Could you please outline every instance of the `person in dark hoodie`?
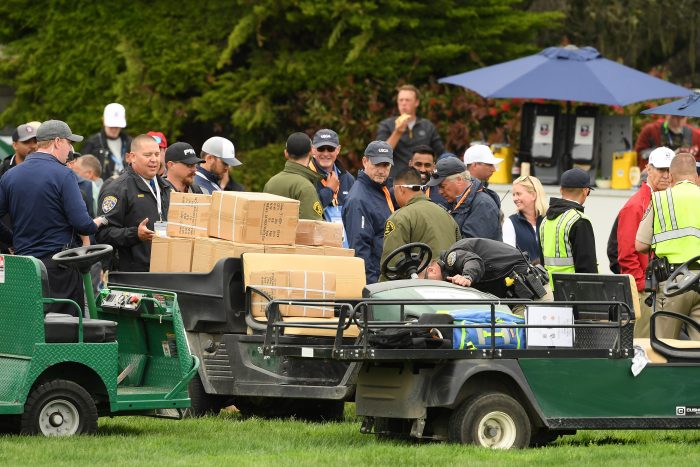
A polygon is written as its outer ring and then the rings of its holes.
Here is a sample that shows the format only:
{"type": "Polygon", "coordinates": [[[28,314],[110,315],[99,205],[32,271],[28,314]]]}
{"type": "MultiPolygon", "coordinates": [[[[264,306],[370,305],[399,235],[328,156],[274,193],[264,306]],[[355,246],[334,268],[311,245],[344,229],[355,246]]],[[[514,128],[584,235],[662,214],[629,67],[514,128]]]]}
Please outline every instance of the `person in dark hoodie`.
{"type": "Polygon", "coordinates": [[[500,201],[495,193],[484,190],[482,182],[472,178],[463,162],[453,157],[446,157],[437,162],[436,169],[427,185],[431,187],[438,187],[440,193],[452,206],[450,212],[460,227],[462,238],[485,238],[502,242],[502,229],[500,219],[500,201]]]}
{"type": "Polygon", "coordinates": [[[550,285],[552,285],[552,274],[556,272],[561,273],[597,273],[597,261],[594,234],[591,222],[584,214],[584,209],[583,205],[591,190],[589,173],[575,167],[563,173],[561,177],[560,198],[551,198],[549,207],[539,229],[540,246],[544,265],[550,275],[550,285]]]}
{"type": "Polygon", "coordinates": [[[81,153],[86,154],[91,154],[97,157],[102,166],[102,178],[106,180],[113,177],[115,178],[123,172],[126,165],[125,158],[126,154],[130,152],[131,142],[131,137],[125,132],[126,124],[125,107],[118,103],[111,103],[104,107],[103,118],[103,127],[101,131],[94,134],[86,140],[82,148],[81,153]]]}

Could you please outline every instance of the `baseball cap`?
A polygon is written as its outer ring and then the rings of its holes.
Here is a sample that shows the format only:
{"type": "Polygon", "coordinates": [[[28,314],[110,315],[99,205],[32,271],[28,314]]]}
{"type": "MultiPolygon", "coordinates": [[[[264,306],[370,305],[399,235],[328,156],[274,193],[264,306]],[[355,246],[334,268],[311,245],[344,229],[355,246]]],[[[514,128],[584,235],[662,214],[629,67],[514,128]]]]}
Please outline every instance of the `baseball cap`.
{"type": "Polygon", "coordinates": [[[311,140],[305,133],[297,132],[290,135],[287,140],[285,148],[289,154],[295,157],[300,157],[304,156],[310,152],[311,146],[311,140]]]}
{"type": "Polygon", "coordinates": [[[671,149],[667,147],[663,146],[655,149],[649,154],[648,163],[656,168],[669,168],[672,160],[675,156],[675,152],[671,149]]]}
{"type": "Polygon", "coordinates": [[[330,146],[336,148],[339,146],[339,138],[336,132],[330,129],[321,129],[314,134],[312,145],[316,148],[324,146],[330,146]]]}
{"type": "Polygon", "coordinates": [[[456,157],[446,157],[439,160],[436,165],[436,170],[432,175],[431,180],[426,184],[429,186],[437,186],[441,184],[446,177],[465,172],[466,168],[465,164],[456,157]]]}
{"type": "Polygon", "coordinates": [[[167,148],[165,154],[165,159],[166,163],[171,161],[174,162],[178,162],[186,164],[198,164],[204,162],[204,160],[198,157],[194,149],[190,144],[183,142],[176,142],[167,148]]]}
{"type": "Polygon", "coordinates": [[[464,154],[464,163],[467,165],[474,163],[482,163],[496,165],[503,161],[503,159],[494,157],[494,156],[489,146],[481,144],[477,144],[469,147],[464,154]]]}
{"type": "Polygon", "coordinates": [[[36,128],[29,124],[22,124],[17,127],[14,131],[11,139],[15,142],[17,141],[24,142],[37,137],[36,132],[36,128]]]}
{"type": "Polygon", "coordinates": [[[108,127],[124,128],[127,126],[126,121],[125,114],[125,110],[124,106],[118,103],[109,103],[104,109],[103,117],[105,126],[108,127]]]}
{"type": "Polygon", "coordinates": [[[393,165],[393,148],[389,144],[384,141],[371,141],[366,148],[364,152],[364,156],[368,157],[372,164],[388,163],[393,165]]]}
{"type": "Polygon", "coordinates": [[[166,148],[168,147],[167,140],[165,136],[162,132],[153,131],[149,131],[147,134],[155,139],[158,144],[160,148],[166,148]]]}
{"type": "Polygon", "coordinates": [[[591,185],[589,173],[579,168],[574,168],[564,172],[561,177],[560,186],[566,188],[589,188],[592,190],[594,189],[591,185]]]}
{"type": "Polygon", "coordinates": [[[36,132],[37,141],[48,141],[57,138],[64,138],[74,142],[79,142],[83,140],[83,136],[73,134],[69,126],[65,122],[58,120],[49,120],[44,122],[43,122],[36,132]]]}
{"type": "Polygon", "coordinates": [[[213,136],[205,141],[202,147],[202,151],[208,154],[221,158],[229,166],[239,166],[243,164],[235,157],[235,149],[233,143],[228,139],[218,136],[213,136]]]}

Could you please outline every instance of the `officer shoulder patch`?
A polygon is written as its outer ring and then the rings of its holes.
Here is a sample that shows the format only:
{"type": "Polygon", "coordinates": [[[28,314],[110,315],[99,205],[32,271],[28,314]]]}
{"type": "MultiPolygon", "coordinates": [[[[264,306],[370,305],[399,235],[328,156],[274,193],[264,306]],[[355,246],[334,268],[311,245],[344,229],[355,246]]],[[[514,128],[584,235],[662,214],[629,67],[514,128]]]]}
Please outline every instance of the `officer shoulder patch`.
{"type": "Polygon", "coordinates": [[[385,237],[395,230],[395,226],[393,222],[389,220],[389,221],[386,222],[384,234],[385,237]]]}
{"type": "Polygon", "coordinates": [[[323,216],[323,209],[321,204],[319,201],[315,201],[317,202],[314,202],[313,207],[314,210],[319,216],[323,216]]]}
{"type": "Polygon", "coordinates": [[[109,213],[117,204],[117,198],[111,195],[104,198],[101,207],[104,214],[109,213]]]}
{"type": "Polygon", "coordinates": [[[446,259],[446,263],[448,267],[452,267],[455,263],[457,255],[457,253],[453,251],[454,252],[449,253],[446,259]]]}

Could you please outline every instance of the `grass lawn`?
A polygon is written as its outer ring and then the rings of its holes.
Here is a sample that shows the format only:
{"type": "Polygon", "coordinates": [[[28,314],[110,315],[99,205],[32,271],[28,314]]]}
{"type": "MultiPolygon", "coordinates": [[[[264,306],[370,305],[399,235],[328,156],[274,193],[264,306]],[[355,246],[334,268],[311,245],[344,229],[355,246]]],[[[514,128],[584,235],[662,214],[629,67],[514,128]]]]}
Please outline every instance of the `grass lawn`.
{"type": "Polygon", "coordinates": [[[0,463],[4,465],[174,465],[264,465],[287,466],[316,465],[379,465],[386,466],[425,465],[447,466],[454,465],[551,465],[578,464],[615,466],[620,465],[694,465],[700,455],[700,430],[686,431],[592,431],[566,437],[545,448],[500,452],[443,443],[417,443],[377,441],[373,435],[360,435],[358,419],[353,415],[354,405],[347,404],[345,423],[322,424],[288,420],[245,419],[235,414],[223,413],[219,416],[178,421],[137,417],[101,418],[98,436],[57,439],[10,436],[0,437],[0,463]]]}

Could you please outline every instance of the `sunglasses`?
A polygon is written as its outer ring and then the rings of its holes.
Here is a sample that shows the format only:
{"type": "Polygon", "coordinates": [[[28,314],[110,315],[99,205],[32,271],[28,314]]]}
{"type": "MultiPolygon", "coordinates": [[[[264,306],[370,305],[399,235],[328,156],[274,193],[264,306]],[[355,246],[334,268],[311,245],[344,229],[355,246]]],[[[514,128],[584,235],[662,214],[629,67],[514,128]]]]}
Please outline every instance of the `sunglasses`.
{"type": "Polygon", "coordinates": [[[334,152],[337,148],[332,147],[328,146],[322,146],[324,147],[319,147],[315,149],[319,152],[334,152]]]}
{"type": "Polygon", "coordinates": [[[413,191],[420,191],[423,187],[423,185],[413,184],[397,184],[399,185],[394,185],[394,187],[400,187],[407,188],[413,191]]]}

